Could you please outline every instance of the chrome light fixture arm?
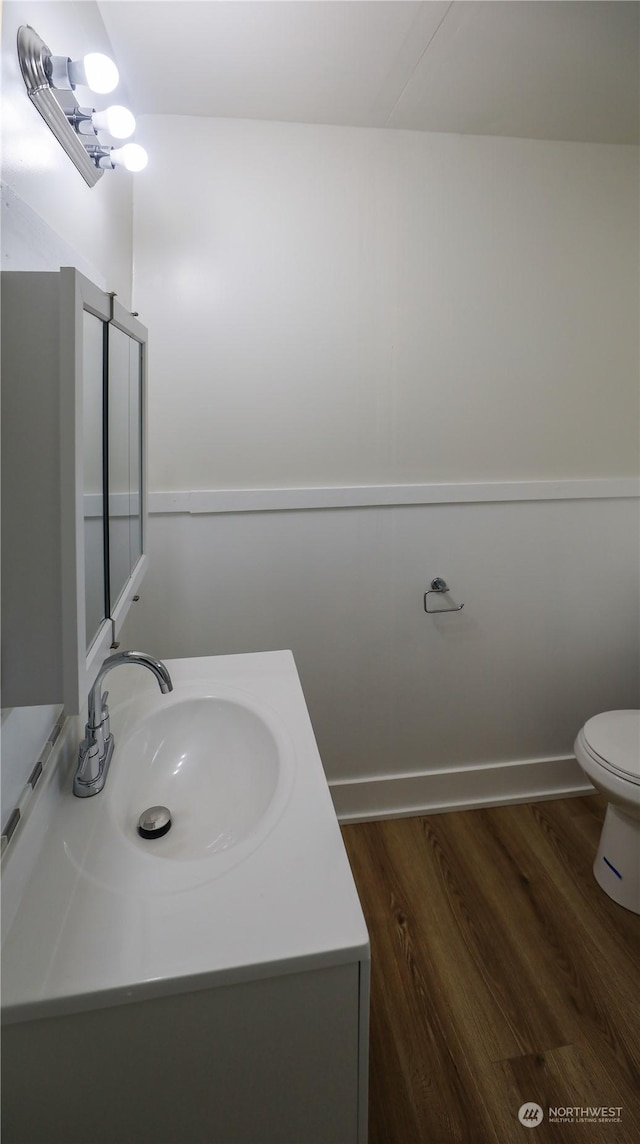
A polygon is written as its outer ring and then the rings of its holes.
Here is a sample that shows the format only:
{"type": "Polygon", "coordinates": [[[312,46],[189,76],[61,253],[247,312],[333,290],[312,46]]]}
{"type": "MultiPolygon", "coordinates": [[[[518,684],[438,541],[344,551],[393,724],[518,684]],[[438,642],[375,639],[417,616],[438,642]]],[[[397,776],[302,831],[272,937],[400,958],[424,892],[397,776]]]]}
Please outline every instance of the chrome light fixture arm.
{"type": "Polygon", "coordinates": [[[97,133],[92,122],[93,109],[78,106],[71,111],[66,111],[66,116],[70,125],[77,134],[88,136],[92,141],[96,139],[97,133]]]}

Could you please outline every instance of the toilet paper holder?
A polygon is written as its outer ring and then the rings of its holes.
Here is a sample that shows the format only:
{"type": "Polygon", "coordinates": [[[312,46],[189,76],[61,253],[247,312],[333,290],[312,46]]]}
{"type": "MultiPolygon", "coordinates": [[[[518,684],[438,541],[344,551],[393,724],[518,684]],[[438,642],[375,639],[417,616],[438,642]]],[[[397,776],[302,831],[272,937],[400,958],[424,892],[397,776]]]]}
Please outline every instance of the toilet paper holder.
{"type": "Polygon", "coordinates": [[[431,582],[431,587],[424,595],[424,609],[427,614],[441,614],[445,612],[456,612],[462,610],[464,604],[447,608],[428,609],[428,595],[433,594],[442,595],[449,592],[450,590],[445,580],[440,577],[436,577],[431,582]]]}

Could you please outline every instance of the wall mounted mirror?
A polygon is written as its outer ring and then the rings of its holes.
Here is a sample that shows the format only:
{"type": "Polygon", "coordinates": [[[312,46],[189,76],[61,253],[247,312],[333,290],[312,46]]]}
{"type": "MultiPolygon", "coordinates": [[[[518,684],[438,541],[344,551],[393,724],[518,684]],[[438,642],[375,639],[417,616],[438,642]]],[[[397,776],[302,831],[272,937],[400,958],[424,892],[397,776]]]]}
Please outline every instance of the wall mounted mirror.
{"type": "Polygon", "coordinates": [[[146,383],[146,329],[114,299],[108,331],[107,431],[108,451],[108,564],[109,612],[114,624],[114,636],[118,635],[131,598],[145,571],[146,525],[145,438],[146,416],[145,405],[146,383]]]}
{"type": "Polygon", "coordinates": [[[108,614],[105,541],[104,489],[105,469],[104,446],[104,382],[103,359],[107,324],[89,311],[83,310],[83,374],[82,387],[83,409],[83,467],[85,605],[85,651],[89,650],[108,614]]]}
{"type": "Polygon", "coordinates": [[[142,554],[141,455],[142,346],[136,339],[116,326],[109,329],[108,424],[109,455],[108,460],[109,486],[109,578],[111,602],[117,604],[142,554]]]}

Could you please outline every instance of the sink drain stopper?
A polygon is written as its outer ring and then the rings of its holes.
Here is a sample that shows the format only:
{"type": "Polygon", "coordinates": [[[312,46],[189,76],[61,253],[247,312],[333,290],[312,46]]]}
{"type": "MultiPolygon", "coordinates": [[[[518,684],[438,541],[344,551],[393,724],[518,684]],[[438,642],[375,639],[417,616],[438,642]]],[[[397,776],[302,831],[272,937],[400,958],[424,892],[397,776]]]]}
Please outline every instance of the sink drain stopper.
{"type": "Polygon", "coordinates": [[[147,839],[152,839],[161,837],[167,833],[171,827],[172,823],[170,810],[163,806],[154,806],[144,811],[141,815],[138,822],[138,832],[141,837],[147,839]]]}

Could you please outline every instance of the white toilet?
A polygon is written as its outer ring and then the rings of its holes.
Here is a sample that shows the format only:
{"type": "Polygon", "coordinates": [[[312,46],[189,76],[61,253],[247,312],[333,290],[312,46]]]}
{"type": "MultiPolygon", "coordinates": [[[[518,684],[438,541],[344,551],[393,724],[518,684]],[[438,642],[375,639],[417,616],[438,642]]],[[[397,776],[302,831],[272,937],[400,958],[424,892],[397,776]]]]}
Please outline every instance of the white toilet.
{"type": "Polygon", "coordinates": [[[590,781],[609,801],[599,846],[593,869],[598,884],[613,900],[631,911],[640,914],[640,710],[620,710],[599,714],[588,720],[577,736],[574,747],[577,760],[590,781]]]}

